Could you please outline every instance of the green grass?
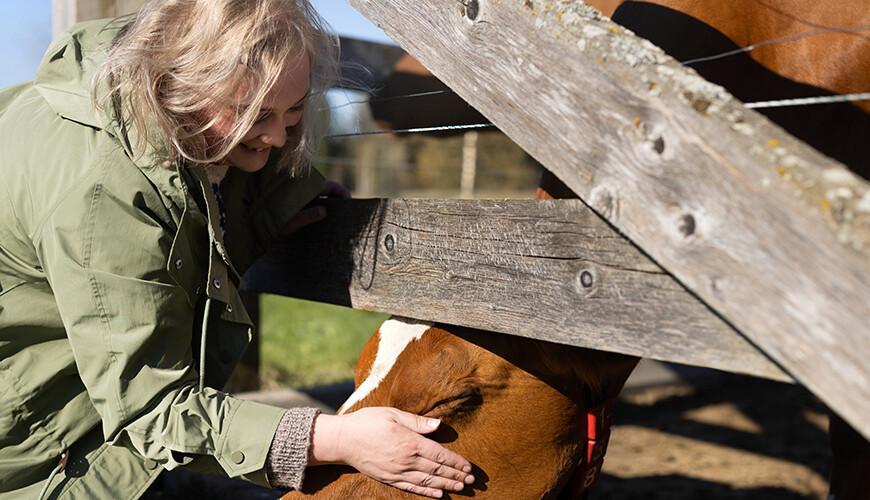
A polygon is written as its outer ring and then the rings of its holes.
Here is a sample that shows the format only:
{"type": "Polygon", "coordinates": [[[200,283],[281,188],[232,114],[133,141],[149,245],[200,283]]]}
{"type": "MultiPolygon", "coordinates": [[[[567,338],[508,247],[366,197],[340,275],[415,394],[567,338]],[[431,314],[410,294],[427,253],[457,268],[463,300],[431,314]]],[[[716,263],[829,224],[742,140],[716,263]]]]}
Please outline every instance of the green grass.
{"type": "Polygon", "coordinates": [[[261,296],[261,355],[263,384],[267,387],[283,386],[302,387],[335,383],[352,379],[354,367],[363,344],[369,339],[388,315],[265,294],[261,296]]]}

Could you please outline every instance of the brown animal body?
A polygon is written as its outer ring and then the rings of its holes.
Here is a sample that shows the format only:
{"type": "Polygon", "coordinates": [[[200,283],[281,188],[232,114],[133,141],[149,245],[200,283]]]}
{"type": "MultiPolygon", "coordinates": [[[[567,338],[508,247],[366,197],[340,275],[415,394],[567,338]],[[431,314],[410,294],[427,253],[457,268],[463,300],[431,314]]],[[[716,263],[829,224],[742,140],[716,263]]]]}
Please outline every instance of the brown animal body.
{"type": "MultiPolygon", "coordinates": [[[[353,410],[363,406],[392,406],[411,412],[441,417],[446,425],[434,436],[473,462],[478,482],[459,494],[484,498],[536,498],[556,496],[577,465],[585,432],[582,424],[585,411],[618,394],[637,361],[633,358],[441,325],[427,329],[425,334],[407,345],[377,386],[342,410],[353,410]]],[[[730,0],[723,2],[696,0],[626,1],[598,0],[590,1],[625,26],[656,43],[680,61],[689,61],[769,40],[795,37],[732,56],[690,64],[705,77],[724,86],[744,102],[870,91],[870,4],[865,0],[844,0],[832,3],[813,0],[730,0]]],[[[847,164],[852,170],[868,179],[870,151],[870,102],[761,110],[772,120],[821,151],[847,164]]],[[[831,431],[834,459],[832,490],[835,500],[870,499],[870,446],[839,419],[833,417],[831,431]]],[[[396,128],[479,122],[484,118],[457,97],[437,96],[412,107],[401,101],[373,102],[374,116],[396,128]]],[[[404,498],[412,496],[369,479],[345,467],[317,467],[309,470],[304,492],[287,494],[286,499],[314,494],[319,498],[404,498]]],[[[404,59],[383,89],[384,98],[445,87],[412,60],[404,59]]],[[[359,391],[368,377],[383,336],[379,332],[364,347],[355,379],[359,391]]],[[[564,198],[577,197],[551,174],[544,173],[538,198],[564,198]]]]}
{"type": "MultiPolygon", "coordinates": [[[[450,326],[411,325],[392,318],[364,345],[355,375],[357,391],[340,411],[345,412],[371,406],[387,406],[442,419],[442,426],[433,436],[473,462],[477,482],[456,495],[487,499],[556,498],[578,463],[586,435],[585,409],[616,396],[636,362],[635,358],[450,326]],[[402,346],[401,352],[385,370],[384,353],[402,346]],[[406,331],[415,329],[422,334],[407,343],[406,331]],[[374,371],[380,371],[376,385],[366,383],[374,371]]],[[[410,498],[415,496],[373,480],[346,467],[324,466],[310,469],[302,493],[289,493],[283,498],[292,499],[312,495],[328,499],[365,498],[410,498]]]]}
{"type": "MultiPolygon", "coordinates": [[[[680,60],[717,54],[715,44],[724,43],[698,31],[691,31],[690,22],[683,17],[688,16],[721,34],[737,47],[745,47],[767,41],[780,40],[775,43],[762,45],[745,55],[783,78],[819,89],[824,93],[847,93],[866,92],[870,73],[870,4],[865,0],[843,0],[831,2],[820,2],[809,0],[731,0],[713,5],[707,0],[657,0],[653,2],[626,1],[614,12],[614,19],[629,27],[640,28],[658,43],[667,39],[660,46],[680,60]],[[674,31],[669,34],[662,31],[653,32],[650,20],[674,31]],[[656,17],[642,23],[638,17],[650,14],[656,17]],[[681,43],[673,43],[667,38],[681,36],[681,43]],[[664,6],[681,15],[665,14],[664,6]]],[[[758,92],[769,93],[780,88],[764,88],[770,81],[752,81],[754,74],[735,74],[730,77],[719,71],[712,80],[728,88],[748,92],[747,87],[761,87],[758,92]]],[[[870,112],[870,102],[859,102],[854,105],[870,112]]],[[[714,64],[725,65],[730,58],[725,58],[714,64]]],[[[776,95],[769,98],[782,98],[786,96],[776,95]]]]}
{"type": "MultiPolygon", "coordinates": [[[[626,1],[613,13],[613,19],[643,37],[653,41],[677,60],[690,61],[758,44],[754,50],[712,60],[691,62],[690,66],[707,79],[724,87],[742,101],[749,102],[865,92],[870,91],[870,2],[866,0],[843,0],[832,2],[819,2],[812,0],[730,0],[722,2],[699,0],[658,0],[654,2],[626,1]]],[[[870,100],[860,102],[791,107],[766,108],[759,111],[791,133],[824,153],[842,162],[864,178],[870,177],[870,100]]]]}

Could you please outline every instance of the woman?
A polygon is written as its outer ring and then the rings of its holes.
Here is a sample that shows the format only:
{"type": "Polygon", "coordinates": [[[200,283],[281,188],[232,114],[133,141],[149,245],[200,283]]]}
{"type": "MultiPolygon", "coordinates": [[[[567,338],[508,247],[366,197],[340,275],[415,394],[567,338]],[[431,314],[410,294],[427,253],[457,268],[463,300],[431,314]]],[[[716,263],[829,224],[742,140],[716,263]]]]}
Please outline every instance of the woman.
{"type": "Polygon", "coordinates": [[[323,215],[299,210],[323,190],[323,180],[308,167],[315,143],[317,107],[309,102],[323,94],[335,67],[334,41],[306,0],[167,0],[151,2],[129,20],[80,24],[51,44],[33,82],[0,91],[0,176],[0,388],[0,496],[118,498],[138,498],[163,470],[184,466],[277,487],[299,488],[306,466],[341,462],[399,488],[435,497],[473,482],[468,461],[420,435],[436,430],[439,422],[382,407],[342,416],[318,415],[314,409],[285,410],[236,399],[220,391],[250,338],[250,321],[238,296],[239,275],[285,227],[304,225],[323,215]]]}

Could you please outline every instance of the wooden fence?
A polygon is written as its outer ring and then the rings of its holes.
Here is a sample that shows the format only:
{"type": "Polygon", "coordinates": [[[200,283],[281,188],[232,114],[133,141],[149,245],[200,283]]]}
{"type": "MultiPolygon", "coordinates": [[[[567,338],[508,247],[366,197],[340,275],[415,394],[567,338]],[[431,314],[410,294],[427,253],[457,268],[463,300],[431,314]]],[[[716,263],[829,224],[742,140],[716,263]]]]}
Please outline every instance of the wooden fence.
{"type": "Polygon", "coordinates": [[[305,231],[305,238],[260,262],[248,278],[250,288],[530,337],[801,382],[866,436],[870,437],[870,211],[868,183],[791,136],[647,42],[620,28],[580,1],[484,0],[408,2],[404,0],[349,0],[447,84],[574,190],[583,200],[550,202],[435,200],[361,200],[330,203],[330,224],[305,231]]]}
{"type": "MultiPolygon", "coordinates": [[[[435,0],[423,3],[394,0],[351,0],[352,4],[575,191],[603,221],[574,244],[576,267],[545,275],[519,256],[560,254],[553,238],[543,251],[529,244],[542,233],[516,233],[511,221],[525,221],[529,231],[536,226],[525,214],[548,217],[519,202],[502,202],[500,213],[463,201],[438,201],[426,208],[396,201],[380,203],[375,217],[349,233],[359,235],[337,262],[355,262],[350,279],[322,285],[342,293],[350,305],[618,351],[779,377],[785,373],[806,386],[864,434],[870,437],[870,325],[870,213],[867,182],[789,135],[660,50],[609,21],[581,2],[475,1],[435,0]],[[599,272],[602,293],[618,298],[599,309],[568,295],[582,285],[584,264],[599,272]],[[659,266],[623,279],[611,261],[596,265],[594,260],[607,252],[621,241],[628,269],[642,270],[647,262],[659,266]],[[637,302],[661,268],[686,288],[660,286],[665,300],[637,302]],[[516,293],[484,293],[497,280],[508,280],[505,289],[525,290],[532,302],[518,305],[516,293]],[[499,275],[498,253],[517,255],[515,269],[499,275]],[[484,222],[500,218],[507,240],[495,240],[484,222]],[[651,258],[642,264],[628,256],[630,245],[629,240],[651,258]],[[394,233],[391,254],[385,237],[406,216],[407,230],[394,233]],[[410,259],[404,270],[394,259],[403,250],[410,259]],[[456,293],[478,281],[477,293],[456,293]],[[383,270],[393,264],[397,278],[383,270]],[[746,341],[736,341],[735,329],[746,341]]],[[[550,215],[581,224],[580,206],[557,201],[550,215]]]]}

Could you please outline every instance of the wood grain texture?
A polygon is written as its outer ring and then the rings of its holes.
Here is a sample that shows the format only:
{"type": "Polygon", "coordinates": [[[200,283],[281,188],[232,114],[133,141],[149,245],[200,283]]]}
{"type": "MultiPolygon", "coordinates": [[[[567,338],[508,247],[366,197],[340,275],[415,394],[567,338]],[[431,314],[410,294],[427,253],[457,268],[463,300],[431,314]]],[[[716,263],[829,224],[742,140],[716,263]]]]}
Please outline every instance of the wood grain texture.
{"type": "Polygon", "coordinates": [[[870,438],[870,255],[870,196],[867,183],[775,126],[649,43],[617,26],[580,1],[484,0],[466,2],[467,8],[454,1],[350,0],[352,4],[389,34],[436,75],[566,183],[593,208],[702,299],[863,434],[870,438]]]}
{"type": "Polygon", "coordinates": [[[781,370],[665,272],[578,200],[539,201],[399,200],[337,200],[327,202],[328,220],[303,232],[256,264],[245,277],[247,289],[296,297],[615,352],[702,366],[782,380],[791,380],[781,370]]]}

